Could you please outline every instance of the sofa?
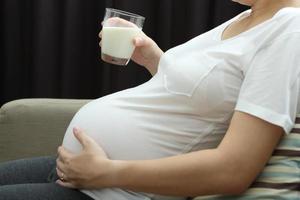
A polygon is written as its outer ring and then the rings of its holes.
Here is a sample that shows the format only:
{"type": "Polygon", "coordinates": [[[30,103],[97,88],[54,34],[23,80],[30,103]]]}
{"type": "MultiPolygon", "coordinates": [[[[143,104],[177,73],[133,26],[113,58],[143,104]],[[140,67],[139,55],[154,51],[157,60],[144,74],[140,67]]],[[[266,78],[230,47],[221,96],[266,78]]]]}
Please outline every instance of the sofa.
{"type": "Polygon", "coordinates": [[[38,156],[51,155],[56,154],[57,147],[61,144],[64,133],[74,114],[85,104],[91,100],[52,99],[21,99],[19,100],[11,101],[1,107],[0,112],[0,162],[22,158],[38,156]]]}
{"type": "MultiPolygon", "coordinates": [[[[74,114],[85,104],[91,100],[55,99],[21,99],[9,102],[1,107],[0,112],[0,162],[22,158],[49,155],[55,155],[57,148],[61,143],[65,131],[74,114]]],[[[237,200],[272,199],[300,199],[300,115],[297,116],[294,128],[289,135],[285,135],[273,154],[262,173],[258,176],[256,180],[248,190],[242,195],[234,197],[228,196],[220,196],[216,195],[212,196],[197,197],[193,200],[220,200],[233,199],[237,200]]]]}

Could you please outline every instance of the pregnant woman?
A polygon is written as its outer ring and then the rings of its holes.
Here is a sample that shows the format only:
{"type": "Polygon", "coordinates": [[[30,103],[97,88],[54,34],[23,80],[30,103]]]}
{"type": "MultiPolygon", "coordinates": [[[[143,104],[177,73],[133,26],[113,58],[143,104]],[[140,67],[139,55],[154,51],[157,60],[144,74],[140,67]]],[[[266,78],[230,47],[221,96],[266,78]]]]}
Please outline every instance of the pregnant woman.
{"type": "Polygon", "coordinates": [[[133,40],[136,47],[132,60],[148,69],[153,76],[151,80],[137,87],[118,92],[95,100],[82,107],[72,120],[66,132],[62,146],[58,148],[58,157],[35,158],[10,162],[0,165],[0,199],[56,199],[83,199],[110,200],[185,199],[189,196],[220,194],[242,194],[261,172],[284,133],[288,134],[293,126],[297,111],[299,111],[300,61],[300,0],[236,0],[234,1],[251,7],[251,8],[212,30],[164,53],[159,48],[146,34],[133,40]]]}

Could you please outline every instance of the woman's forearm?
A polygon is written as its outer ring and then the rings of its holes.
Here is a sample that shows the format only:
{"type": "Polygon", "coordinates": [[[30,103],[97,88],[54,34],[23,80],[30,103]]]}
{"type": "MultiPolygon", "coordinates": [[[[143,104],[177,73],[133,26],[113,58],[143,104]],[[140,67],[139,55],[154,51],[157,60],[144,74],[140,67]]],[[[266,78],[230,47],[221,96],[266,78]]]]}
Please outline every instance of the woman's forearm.
{"type": "Polygon", "coordinates": [[[183,155],[155,160],[139,161],[115,161],[114,182],[112,186],[135,191],[153,193],[165,195],[184,196],[191,196],[215,194],[232,194],[239,193],[241,189],[235,184],[240,177],[236,177],[239,175],[238,171],[234,172],[235,171],[229,161],[227,162],[217,150],[205,150],[183,155]]]}

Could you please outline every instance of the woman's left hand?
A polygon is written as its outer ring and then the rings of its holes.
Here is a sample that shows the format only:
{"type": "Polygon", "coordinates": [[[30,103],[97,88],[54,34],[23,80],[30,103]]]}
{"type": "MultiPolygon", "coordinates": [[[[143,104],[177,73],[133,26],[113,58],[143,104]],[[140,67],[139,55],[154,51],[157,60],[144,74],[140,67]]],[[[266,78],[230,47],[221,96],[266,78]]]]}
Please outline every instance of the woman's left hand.
{"type": "Polygon", "coordinates": [[[112,162],[108,158],[106,154],[102,148],[91,138],[87,135],[79,128],[74,128],[73,131],[74,135],[82,146],[82,151],[78,154],[74,154],[62,146],[58,147],[58,157],[56,161],[57,167],[57,173],[60,179],[56,181],[59,185],[70,188],[82,188],[89,189],[105,187],[108,182],[109,184],[109,175],[108,177],[109,172],[112,168],[112,162]]]}

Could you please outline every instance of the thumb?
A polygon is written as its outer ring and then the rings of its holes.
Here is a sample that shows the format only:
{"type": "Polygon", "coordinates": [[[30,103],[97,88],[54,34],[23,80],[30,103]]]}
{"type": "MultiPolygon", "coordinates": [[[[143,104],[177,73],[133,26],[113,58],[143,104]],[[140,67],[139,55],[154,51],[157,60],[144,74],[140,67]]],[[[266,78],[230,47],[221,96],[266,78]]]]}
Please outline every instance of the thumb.
{"type": "Polygon", "coordinates": [[[144,46],[146,43],[145,39],[141,37],[137,37],[133,39],[135,40],[133,41],[135,46],[138,47],[144,46]]]}
{"type": "Polygon", "coordinates": [[[85,148],[90,144],[90,140],[89,136],[86,135],[80,128],[74,127],[73,129],[73,133],[76,138],[82,146],[84,148],[85,148]]]}

